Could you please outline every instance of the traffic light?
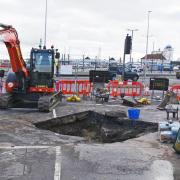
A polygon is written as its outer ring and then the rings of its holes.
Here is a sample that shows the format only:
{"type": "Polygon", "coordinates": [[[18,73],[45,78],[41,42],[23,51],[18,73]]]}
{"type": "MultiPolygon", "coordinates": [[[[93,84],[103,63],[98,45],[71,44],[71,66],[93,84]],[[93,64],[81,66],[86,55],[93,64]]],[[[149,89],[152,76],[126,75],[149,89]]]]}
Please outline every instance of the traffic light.
{"type": "Polygon", "coordinates": [[[124,52],[126,54],[130,54],[131,53],[132,45],[132,39],[130,35],[129,37],[128,33],[125,40],[125,45],[124,49],[125,47],[124,52]]]}

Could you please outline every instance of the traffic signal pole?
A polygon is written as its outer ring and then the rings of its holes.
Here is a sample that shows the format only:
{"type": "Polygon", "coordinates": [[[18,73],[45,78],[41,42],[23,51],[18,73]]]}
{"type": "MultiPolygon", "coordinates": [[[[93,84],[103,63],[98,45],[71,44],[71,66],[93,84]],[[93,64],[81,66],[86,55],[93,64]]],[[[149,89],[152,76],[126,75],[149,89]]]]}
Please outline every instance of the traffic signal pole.
{"type": "Polygon", "coordinates": [[[122,73],[123,79],[124,81],[125,73],[125,58],[126,54],[130,54],[131,53],[132,45],[132,37],[127,34],[126,38],[125,39],[124,49],[123,64],[123,69],[122,73]]]}
{"type": "Polygon", "coordinates": [[[125,56],[126,58],[125,53],[125,49],[126,45],[124,43],[124,50],[123,61],[123,65],[122,78],[124,82],[125,69],[125,56]]]}
{"type": "MultiPolygon", "coordinates": [[[[131,37],[133,42],[134,32],[137,31],[138,31],[138,29],[126,29],[131,32],[131,37]]],[[[130,63],[133,63],[132,58],[132,53],[133,47],[131,48],[130,59],[130,63]]]]}

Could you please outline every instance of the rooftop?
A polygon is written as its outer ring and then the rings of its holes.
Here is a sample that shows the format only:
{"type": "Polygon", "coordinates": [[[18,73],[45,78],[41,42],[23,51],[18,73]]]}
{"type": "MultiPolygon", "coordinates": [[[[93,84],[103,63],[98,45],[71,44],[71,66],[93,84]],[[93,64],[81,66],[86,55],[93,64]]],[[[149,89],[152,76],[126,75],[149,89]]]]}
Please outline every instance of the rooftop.
{"type": "Polygon", "coordinates": [[[142,58],[140,59],[144,60],[146,59],[149,60],[166,60],[166,58],[160,53],[158,54],[147,54],[147,58],[146,55],[142,58]]]}

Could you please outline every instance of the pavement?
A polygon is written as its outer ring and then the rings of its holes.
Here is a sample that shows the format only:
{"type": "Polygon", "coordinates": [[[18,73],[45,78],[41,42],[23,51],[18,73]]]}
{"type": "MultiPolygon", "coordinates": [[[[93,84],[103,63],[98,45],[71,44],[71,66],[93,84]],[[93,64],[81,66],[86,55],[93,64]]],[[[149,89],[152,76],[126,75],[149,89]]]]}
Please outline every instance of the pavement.
{"type": "MultiPolygon", "coordinates": [[[[60,117],[76,113],[82,113],[90,110],[93,111],[104,114],[108,111],[118,111],[123,110],[127,112],[128,107],[122,106],[119,101],[107,104],[96,104],[91,101],[74,104],[75,103],[63,103],[52,112],[48,113],[41,113],[34,109],[18,109],[0,110],[0,180],[138,180],[142,179],[147,180],[180,180],[180,157],[173,150],[171,144],[163,144],[158,141],[158,134],[156,133],[145,134],[140,137],[121,142],[105,144],[91,143],[87,143],[84,138],[57,134],[51,131],[38,129],[33,123],[44,122],[50,119],[56,120],[60,117]]],[[[166,119],[166,113],[156,109],[156,105],[147,106],[141,107],[141,120],[145,121],[156,122],[166,119]]]]}

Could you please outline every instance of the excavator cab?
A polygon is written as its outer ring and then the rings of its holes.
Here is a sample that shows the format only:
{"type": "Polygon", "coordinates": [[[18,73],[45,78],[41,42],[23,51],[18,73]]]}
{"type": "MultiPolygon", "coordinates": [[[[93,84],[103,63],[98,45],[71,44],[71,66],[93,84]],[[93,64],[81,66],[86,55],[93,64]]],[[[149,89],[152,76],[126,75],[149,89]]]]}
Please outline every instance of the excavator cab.
{"type": "Polygon", "coordinates": [[[32,48],[30,58],[30,70],[29,68],[30,74],[30,87],[36,87],[53,88],[54,82],[53,83],[54,71],[54,49],[36,49],[32,48]]]}

